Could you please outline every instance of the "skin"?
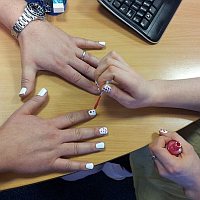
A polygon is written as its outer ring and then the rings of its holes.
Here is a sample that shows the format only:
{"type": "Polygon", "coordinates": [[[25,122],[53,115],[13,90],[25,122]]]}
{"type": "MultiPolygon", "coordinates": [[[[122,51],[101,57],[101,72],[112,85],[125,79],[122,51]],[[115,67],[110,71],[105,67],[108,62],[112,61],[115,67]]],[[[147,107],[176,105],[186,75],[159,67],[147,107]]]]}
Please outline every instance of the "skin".
{"type": "Polygon", "coordinates": [[[107,95],[114,99],[124,106],[128,108],[137,108],[153,106],[156,107],[167,107],[182,108],[191,110],[200,111],[199,101],[200,97],[200,93],[196,92],[200,90],[200,78],[196,78],[177,80],[146,80],[140,75],[131,67],[115,52],[111,52],[103,58],[100,62],[98,67],[95,72],[95,78],[101,87],[104,87],[105,81],[113,81],[109,84],[112,90],[107,95]]]}
{"type": "MultiPolygon", "coordinates": [[[[21,88],[25,88],[27,89],[26,93],[20,96],[24,98],[32,92],[35,86],[35,78],[38,71],[48,71],[60,76],[69,82],[93,94],[98,94],[99,92],[94,82],[94,73],[99,61],[97,58],[86,52],[84,59],[82,61],[83,50],[93,50],[91,49],[99,50],[105,47],[98,42],[76,37],[71,36],[56,27],[47,21],[36,20],[29,23],[19,35],[18,40],[21,53],[22,71],[21,88]]],[[[26,5],[24,0],[11,1],[3,0],[0,3],[0,22],[8,29],[9,33],[13,26],[21,15],[26,5]]]]}
{"type": "Polygon", "coordinates": [[[200,186],[200,160],[197,154],[192,146],[179,135],[177,133],[173,132],[164,133],[160,132],[160,136],[155,139],[149,146],[150,150],[151,150],[152,154],[156,156],[155,163],[160,175],[178,184],[184,188],[186,196],[190,198],[195,200],[200,199],[200,194],[199,190],[200,186]],[[166,145],[170,140],[175,140],[180,142],[182,146],[183,150],[183,151],[178,157],[171,155],[165,147],[166,145]]]}
{"type": "MultiPolygon", "coordinates": [[[[111,88],[111,91],[106,94],[117,101],[124,106],[131,109],[151,106],[158,107],[170,107],[187,109],[196,111],[200,111],[199,101],[200,97],[200,92],[196,92],[200,90],[200,78],[187,79],[181,80],[146,80],[131,67],[115,52],[111,52],[101,60],[98,67],[95,72],[95,79],[101,87],[102,90],[107,80],[112,82],[108,84],[111,88]]],[[[199,190],[200,186],[200,160],[198,156],[191,145],[176,133],[160,133],[160,136],[150,144],[150,149],[157,158],[155,161],[157,167],[160,175],[173,181],[180,185],[184,188],[186,196],[196,200],[200,198],[200,194],[199,190]],[[178,157],[171,155],[165,147],[170,140],[177,140],[183,145],[183,153],[178,157]]]]}
{"type": "Polygon", "coordinates": [[[96,142],[89,142],[85,140],[101,137],[99,131],[99,127],[91,128],[74,128],[73,126],[81,122],[90,120],[95,117],[89,115],[87,110],[70,113],[65,115],[50,119],[43,119],[34,115],[48,99],[47,94],[44,96],[35,96],[28,101],[12,114],[9,118],[0,128],[0,152],[4,152],[0,154],[0,173],[7,172],[12,172],[20,174],[28,174],[54,172],[65,172],[81,170],[86,170],[86,166],[87,162],[81,162],[69,159],[70,158],[75,156],[97,152],[103,150],[95,148],[96,142]]]}

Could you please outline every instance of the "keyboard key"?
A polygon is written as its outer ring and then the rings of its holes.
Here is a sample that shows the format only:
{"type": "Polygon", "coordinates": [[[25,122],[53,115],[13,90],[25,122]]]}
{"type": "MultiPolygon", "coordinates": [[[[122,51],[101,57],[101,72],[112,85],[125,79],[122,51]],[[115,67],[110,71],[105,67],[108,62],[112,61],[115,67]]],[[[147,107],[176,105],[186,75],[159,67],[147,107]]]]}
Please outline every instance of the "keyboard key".
{"type": "Polygon", "coordinates": [[[134,10],[129,10],[126,15],[130,18],[132,18],[136,13],[136,11],[134,10]]]}
{"type": "Polygon", "coordinates": [[[143,6],[139,9],[145,12],[147,12],[148,8],[147,6],[143,6]]]}
{"type": "Polygon", "coordinates": [[[120,8],[121,4],[119,1],[114,1],[113,4],[116,8],[120,8]]]}
{"type": "Polygon", "coordinates": [[[144,18],[141,22],[140,24],[143,29],[147,29],[149,25],[149,21],[144,18]]]}
{"type": "Polygon", "coordinates": [[[146,13],[141,10],[140,9],[137,13],[137,14],[139,17],[143,17],[145,14],[146,13]]]}
{"type": "Polygon", "coordinates": [[[151,6],[149,10],[149,12],[153,14],[154,16],[156,12],[156,8],[152,6],[151,6]]]}
{"type": "Polygon", "coordinates": [[[144,4],[143,3],[143,0],[137,0],[134,2],[140,5],[144,4]]]}
{"type": "Polygon", "coordinates": [[[145,6],[150,7],[151,3],[150,1],[146,1],[142,4],[145,6]]]}
{"type": "Polygon", "coordinates": [[[136,15],[133,19],[134,22],[139,23],[141,20],[141,18],[137,16],[136,15]]]}
{"type": "Polygon", "coordinates": [[[125,0],[125,2],[124,3],[129,6],[132,4],[133,0],[125,0]]]}
{"type": "Polygon", "coordinates": [[[141,6],[135,3],[130,7],[133,8],[135,10],[139,10],[140,7],[141,6]]]}
{"type": "Polygon", "coordinates": [[[153,17],[151,13],[147,12],[145,16],[147,20],[151,21],[153,17]]]}
{"type": "Polygon", "coordinates": [[[119,10],[123,13],[126,14],[128,12],[129,8],[127,5],[123,4],[120,8],[119,10]]]}
{"type": "Polygon", "coordinates": [[[162,3],[163,3],[162,0],[156,0],[153,2],[153,6],[158,9],[159,9],[162,3]]]}

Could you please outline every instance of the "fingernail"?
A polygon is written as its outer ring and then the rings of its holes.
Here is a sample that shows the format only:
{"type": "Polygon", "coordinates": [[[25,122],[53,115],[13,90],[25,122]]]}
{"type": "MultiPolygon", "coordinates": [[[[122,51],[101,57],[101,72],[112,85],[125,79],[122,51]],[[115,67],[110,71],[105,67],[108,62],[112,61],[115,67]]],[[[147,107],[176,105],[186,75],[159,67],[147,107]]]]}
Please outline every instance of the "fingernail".
{"type": "Polygon", "coordinates": [[[91,117],[96,116],[96,110],[94,108],[93,110],[89,110],[88,113],[91,117]]]}
{"type": "Polygon", "coordinates": [[[42,97],[43,96],[47,93],[47,89],[46,88],[42,88],[38,94],[37,95],[42,97]]]}
{"type": "Polygon", "coordinates": [[[90,170],[94,168],[94,164],[92,163],[87,163],[85,167],[87,168],[85,169],[90,169],[90,170]]]}
{"type": "Polygon", "coordinates": [[[19,93],[19,95],[25,95],[27,91],[27,88],[23,87],[22,87],[19,93]]]}
{"type": "Polygon", "coordinates": [[[97,42],[102,46],[105,47],[106,46],[106,42],[102,41],[97,42]]]}
{"type": "Polygon", "coordinates": [[[112,89],[111,86],[106,84],[106,85],[103,86],[102,91],[107,92],[105,93],[110,93],[112,89]]]}
{"type": "Polygon", "coordinates": [[[99,142],[101,143],[97,143],[96,146],[97,149],[104,149],[105,147],[105,143],[103,142],[99,142]]]}
{"type": "Polygon", "coordinates": [[[169,132],[165,129],[161,129],[160,128],[159,133],[162,133],[165,134],[169,132]]]}
{"type": "Polygon", "coordinates": [[[107,127],[103,127],[99,129],[100,136],[101,135],[107,135],[108,134],[108,130],[107,127]]]}

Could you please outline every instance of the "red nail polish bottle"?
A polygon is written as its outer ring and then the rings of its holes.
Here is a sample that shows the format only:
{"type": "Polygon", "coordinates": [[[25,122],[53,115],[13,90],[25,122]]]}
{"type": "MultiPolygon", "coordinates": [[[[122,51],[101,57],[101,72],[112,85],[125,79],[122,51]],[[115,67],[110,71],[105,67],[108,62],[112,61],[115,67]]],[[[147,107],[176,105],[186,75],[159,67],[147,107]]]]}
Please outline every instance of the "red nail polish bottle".
{"type": "Polygon", "coordinates": [[[177,156],[182,153],[182,148],[181,143],[175,140],[170,140],[172,141],[169,141],[166,145],[167,150],[173,155],[177,156]]]}

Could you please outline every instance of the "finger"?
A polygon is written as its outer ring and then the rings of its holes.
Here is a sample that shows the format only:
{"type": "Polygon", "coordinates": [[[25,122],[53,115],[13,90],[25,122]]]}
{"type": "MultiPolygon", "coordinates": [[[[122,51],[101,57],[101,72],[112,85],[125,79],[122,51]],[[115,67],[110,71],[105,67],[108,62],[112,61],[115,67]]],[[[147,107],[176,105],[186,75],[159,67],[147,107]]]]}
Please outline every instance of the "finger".
{"type": "Polygon", "coordinates": [[[69,64],[75,69],[86,77],[90,79],[90,80],[94,80],[95,67],[94,69],[92,66],[80,59],[79,60],[76,56],[76,59],[72,60],[71,60],[69,64]]]}
{"type": "Polygon", "coordinates": [[[20,98],[21,97],[25,97],[29,95],[33,90],[34,89],[36,73],[37,71],[36,72],[36,67],[24,66],[22,68],[21,88],[21,89],[19,93],[20,98]]]}
{"type": "Polygon", "coordinates": [[[173,167],[175,163],[179,160],[180,160],[180,158],[172,155],[169,152],[165,147],[167,143],[172,139],[164,136],[160,136],[156,139],[155,139],[153,143],[149,145],[150,150],[152,151],[153,155],[155,155],[158,159],[167,169],[173,167]]]}
{"type": "Polygon", "coordinates": [[[70,172],[83,170],[92,169],[94,168],[94,164],[92,163],[80,162],[69,160],[70,159],[57,158],[54,163],[53,168],[55,171],[62,172],[70,172]]]}
{"type": "Polygon", "coordinates": [[[74,142],[81,141],[85,140],[99,137],[104,136],[108,134],[108,129],[106,127],[103,127],[99,128],[78,128],[63,130],[61,131],[61,135],[62,141],[63,143],[70,142],[74,142]]]}
{"type": "Polygon", "coordinates": [[[92,142],[85,142],[81,143],[63,143],[59,148],[59,152],[60,156],[64,156],[68,157],[81,155],[86,154],[93,153],[104,150],[105,148],[105,143],[101,142],[96,143],[92,142]]]}
{"type": "Polygon", "coordinates": [[[94,109],[90,110],[86,110],[74,112],[69,113],[65,115],[61,116],[51,119],[50,118],[51,123],[52,123],[59,129],[63,129],[69,127],[70,127],[79,123],[87,121],[95,117],[96,115],[96,110],[92,110],[94,109]]]}
{"type": "Polygon", "coordinates": [[[63,70],[63,68],[59,69],[56,73],[62,77],[66,80],[79,87],[91,93],[95,94],[99,94],[99,91],[95,83],[89,80],[82,75],[77,71],[70,66],[68,65],[67,64],[63,70]]]}
{"type": "Polygon", "coordinates": [[[164,177],[166,177],[168,171],[167,170],[163,164],[157,159],[154,160],[154,161],[160,175],[164,177]]]}
{"type": "Polygon", "coordinates": [[[81,38],[75,37],[74,36],[74,40],[77,46],[82,49],[89,50],[96,49],[98,50],[99,48],[99,50],[105,47],[106,45],[106,43],[105,42],[101,42],[93,41],[81,38]]]}
{"type": "Polygon", "coordinates": [[[135,101],[133,97],[132,97],[127,93],[116,86],[112,84],[105,84],[104,86],[103,84],[101,91],[103,91],[109,96],[117,101],[122,105],[128,108],[134,108],[134,101],[135,101]]]}
{"type": "Polygon", "coordinates": [[[99,61],[96,57],[85,51],[81,50],[83,49],[78,49],[76,55],[79,59],[81,59],[85,62],[89,64],[91,66],[95,68],[97,68],[97,67],[99,63],[99,61]],[[83,53],[85,52],[85,56],[83,58],[83,53]]]}
{"type": "Polygon", "coordinates": [[[32,97],[32,98],[22,105],[17,111],[17,113],[19,113],[29,115],[33,114],[38,111],[41,106],[47,101],[47,89],[44,88],[40,90],[40,91],[37,95],[37,96],[32,97]]]}

